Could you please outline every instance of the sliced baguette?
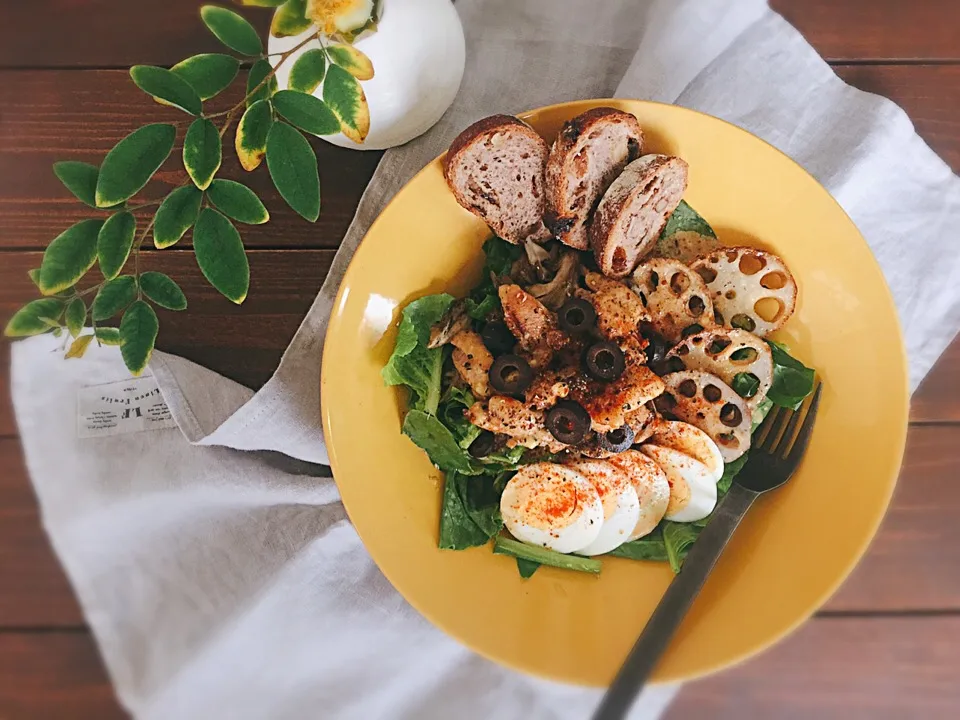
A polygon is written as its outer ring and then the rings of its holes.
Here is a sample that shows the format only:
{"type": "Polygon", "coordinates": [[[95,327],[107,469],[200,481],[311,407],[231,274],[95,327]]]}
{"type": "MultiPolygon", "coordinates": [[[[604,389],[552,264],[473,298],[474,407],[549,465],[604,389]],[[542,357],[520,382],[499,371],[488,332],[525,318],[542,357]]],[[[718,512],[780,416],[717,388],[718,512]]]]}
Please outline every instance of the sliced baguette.
{"type": "Polygon", "coordinates": [[[447,183],[459,204],[485,221],[498,236],[517,245],[529,238],[540,241],[547,239],[549,234],[542,220],[545,207],[544,174],[549,149],[546,143],[530,126],[513,116],[493,115],[472,124],[453,141],[443,163],[444,175],[447,183]]]}
{"type": "Polygon", "coordinates": [[[589,248],[588,227],[592,213],[606,190],[628,163],[640,155],[642,143],[642,129],[633,115],[608,107],[593,108],[566,122],[552,146],[546,168],[547,204],[545,222],[554,235],[567,245],[581,250],[589,248]]]}
{"type": "Polygon", "coordinates": [[[680,202],[687,187],[688,167],[686,162],[677,157],[661,155],[647,155],[629,164],[606,191],[595,213],[590,229],[590,238],[599,268],[605,275],[618,278],[628,276],[643,258],[652,251],[667,221],[680,202]]]}

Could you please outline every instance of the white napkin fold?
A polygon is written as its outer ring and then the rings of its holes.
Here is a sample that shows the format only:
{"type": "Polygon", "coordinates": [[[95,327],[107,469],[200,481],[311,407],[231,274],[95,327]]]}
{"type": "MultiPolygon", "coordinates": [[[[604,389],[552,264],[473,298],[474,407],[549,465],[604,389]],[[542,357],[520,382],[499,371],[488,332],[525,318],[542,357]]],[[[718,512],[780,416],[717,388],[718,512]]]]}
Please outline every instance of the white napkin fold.
{"type": "MultiPolygon", "coordinates": [[[[350,258],[370,223],[399,188],[471,121],[494,112],[517,112],[554,102],[591,97],[636,97],[680,104],[725,118],[767,139],[807,167],[830,189],[865,234],[891,286],[905,332],[914,389],[960,327],[960,257],[952,246],[952,231],[960,225],[960,181],[915,133],[907,116],[890,102],[846,86],[791,27],[759,0],[655,0],[645,3],[581,0],[457,0],[467,39],[467,67],[460,95],[439,124],[425,136],[385,155],[318,296],[272,379],[257,394],[186,360],[157,352],[150,367],[180,428],[79,440],[76,431],[77,389],[127,377],[115,348],[92,349],[82,361],[62,362],[49,336],[19,343],[13,348],[12,393],[27,460],[49,535],[79,597],[122,702],[139,718],[564,718],[586,717],[598,693],[525,678],[480,659],[429,626],[395,593],[369,559],[345,516],[334,485],[316,466],[294,460],[326,462],[319,421],[319,361],[332,301],[350,258]],[[277,451],[244,454],[228,449],[277,451]]],[[[656,717],[674,691],[664,687],[647,694],[636,717],[656,717]]]]}

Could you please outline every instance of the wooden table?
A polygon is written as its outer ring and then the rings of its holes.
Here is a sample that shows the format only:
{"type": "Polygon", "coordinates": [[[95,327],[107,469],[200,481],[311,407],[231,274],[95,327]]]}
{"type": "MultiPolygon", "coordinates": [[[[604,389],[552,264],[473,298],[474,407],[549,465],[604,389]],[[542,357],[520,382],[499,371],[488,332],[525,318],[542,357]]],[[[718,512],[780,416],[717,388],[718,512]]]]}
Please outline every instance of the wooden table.
{"type": "MultiPolygon", "coordinates": [[[[795,635],[761,657],[722,675],[685,687],[669,718],[960,718],[960,381],[960,340],[951,347],[914,398],[906,462],[892,508],[866,558],[833,600],[795,635]]],[[[51,162],[67,159],[97,162],[120,137],[146,122],[174,114],[152,103],[130,83],[125,68],[134,63],[172,64],[194,53],[218,50],[197,17],[197,0],[128,3],[121,0],[34,0],[28,3],[5,2],[0,10],[0,322],[35,293],[25,271],[39,266],[40,252],[51,238],[85,214],[51,174],[51,162]]],[[[238,309],[206,286],[196,268],[188,242],[161,252],[144,251],[146,265],[180,279],[192,305],[189,314],[163,313],[160,348],[189,358],[255,389],[266,381],[319,288],[362,191],[379,159],[379,153],[354,153],[317,142],[323,181],[323,210],[316,226],[301,221],[281,202],[262,170],[249,179],[271,210],[273,222],[245,233],[251,256],[252,285],[249,300],[238,309]]],[[[0,377],[0,718],[104,718],[123,717],[66,579],[48,545],[25,471],[9,400],[9,352],[3,350],[0,377]]],[[[797,26],[846,81],[891,98],[909,113],[921,134],[956,171],[960,166],[960,2],[949,0],[774,0],[773,5],[797,26]]],[[[160,185],[178,183],[178,174],[162,171],[160,185]]],[[[235,160],[226,167],[226,176],[241,176],[235,160]]],[[[264,29],[269,15],[251,10],[264,29]]]]}

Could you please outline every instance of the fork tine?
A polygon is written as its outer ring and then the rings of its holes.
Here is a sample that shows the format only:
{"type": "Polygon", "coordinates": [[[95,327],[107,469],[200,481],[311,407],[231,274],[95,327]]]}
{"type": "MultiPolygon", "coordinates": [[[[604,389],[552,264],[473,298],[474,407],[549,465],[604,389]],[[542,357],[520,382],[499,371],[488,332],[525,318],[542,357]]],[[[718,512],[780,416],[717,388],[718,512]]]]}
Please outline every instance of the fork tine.
{"type": "Polygon", "coordinates": [[[823,383],[818,383],[812,400],[810,404],[803,423],[797,435],[796,441],[786,458],[789,462],[798,462],[804,454],[812,434],[815,419],[817,414],[823,387],[823,383]]]}
{"type": "Polygon", "coordinates": [[[776,454],[779,456],[785,456],[787,451],[790,447],[791,441],[797,426],[804,415],[801,407],[793,411],[781,440],[777,447],[776,454]]]}
{"type": "Polygon", "coordinates": [[[774,454],[778,444],[777,440],[784,425],[789,419],[793,413],[789,410],[785,408],[781,408],[772,424],[769,432],[764,438],[760,445],[760,448],[770,454],[774,454]]]}
{"type": "Polygon", "coordinates": [[[758,428],[752,433],[752,437],[755,441],[755,447],[763,447],[766,439],[769,435],[768,431],[774,423],[776,417],[780,411],[780,406],[773,406],[758,428]]]}

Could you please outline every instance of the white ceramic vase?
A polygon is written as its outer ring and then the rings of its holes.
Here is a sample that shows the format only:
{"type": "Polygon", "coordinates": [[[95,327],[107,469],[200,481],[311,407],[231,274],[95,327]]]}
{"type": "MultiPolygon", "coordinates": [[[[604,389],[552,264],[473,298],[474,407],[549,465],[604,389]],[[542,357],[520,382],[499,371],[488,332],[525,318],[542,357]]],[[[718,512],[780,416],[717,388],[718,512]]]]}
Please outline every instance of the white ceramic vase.
{"type": "MultiPolygon", "coordinates": [[[[462,26],[451,0],[384,0],[378,30],[361,36],[353,45],[372,60],[375,76],[361,83],[368,102],[371,120],[370,131],[364,143],[358,144],[341,134],[322,138],[336,145],[358,149],[379,150],[400,145],[420,135],[434,125],[454,100],[463,75],[465,59],[465,44],[462,26]]],[[[277,71],[278,87],[287,88],[290,70],[299,55],[320,45],[316,40],[296,52],[277,71]]],[[[283,38],[269,37],[269,53],[279,53],[296,46],[308,35],[309,31],[299,36],[283,38]]]]}

